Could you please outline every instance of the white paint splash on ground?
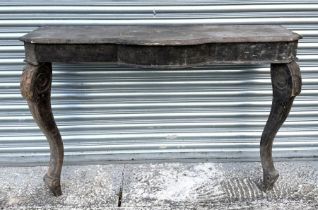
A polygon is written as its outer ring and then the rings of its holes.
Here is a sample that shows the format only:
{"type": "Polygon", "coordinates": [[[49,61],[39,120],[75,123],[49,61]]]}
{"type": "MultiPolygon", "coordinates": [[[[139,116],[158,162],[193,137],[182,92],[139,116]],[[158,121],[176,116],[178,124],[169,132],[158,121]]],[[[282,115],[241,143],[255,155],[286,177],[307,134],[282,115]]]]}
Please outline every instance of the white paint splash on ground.
{"type": "Polygon", "coordinates": [[[168,164],[160,164],[159,168],[157,163],[156,165],[149,164],[137,168],[143,172],[138,174],[132,186],[128,186],[134,189],[134,194],[127,195],[132,199],[147,198],[151,200],[156,200],[157,204],[171,201],[178,202],[199,202],[202,197],[202,194],[209,194],[209,198],[224,196],[224,193],[221,189],[220,181],[216,177],[223,177],[222,170],[214,163],[187,164],[177,163],[172,163],[168,164]]]}
{"type": "Polygon", "coordinates": [[[199,200],[197,190],[207,185],[214,186],[219,186],[214,188],[214,194],[217,195],[222,194],[223,192],[218,184],[218,180],[210,179],[212,177],[222,177],[222,172],[213,164],[209,163],[205,163],[197,166],[192,167],[187,170],[183,171],[178,171],[178,173],[175,173],[170,170],[165,171],[162,178],[165,179],[164,184],[160,186],[162,187],[161,190],[155,193],[153,196],[160,200],[188,201],[190,200],[195,201],[199,200]]]}

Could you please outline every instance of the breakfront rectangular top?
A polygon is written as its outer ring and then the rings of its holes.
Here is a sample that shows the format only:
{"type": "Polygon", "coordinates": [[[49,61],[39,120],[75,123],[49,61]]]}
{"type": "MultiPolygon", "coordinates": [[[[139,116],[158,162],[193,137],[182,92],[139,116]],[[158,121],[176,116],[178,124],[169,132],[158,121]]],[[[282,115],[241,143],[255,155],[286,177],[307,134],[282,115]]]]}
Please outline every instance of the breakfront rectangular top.
{"type": "Polygon", "coordinates": [[[222,63],[228,64],[249,63],[288,63],[295,60],[298,40],[301,36],[281,26],[275,25],[142,25],[117,25],[115,26],[53,26],[41,27],[20,38],[24,43],[26,51],[26,60],[31,63],[48,62],[65,62],[69,63],[84,62],[106,62],[143,67],[164,68],[182,68],[191,66],[222,63]]]}
{"type": "Polygon", "coordinates": [[[144,26],[138,25],[132,26],[132,25],[127,26],[54,26],[42,27],[22,37],[21,40],[25,42],[44,44],[121,44],[144,45],[193,45],[209,43],[231,43],[254,42],[289,42],[299,40],[300,36],[281,26],[273,25],[176,25],[148,25],[144,26]]]}

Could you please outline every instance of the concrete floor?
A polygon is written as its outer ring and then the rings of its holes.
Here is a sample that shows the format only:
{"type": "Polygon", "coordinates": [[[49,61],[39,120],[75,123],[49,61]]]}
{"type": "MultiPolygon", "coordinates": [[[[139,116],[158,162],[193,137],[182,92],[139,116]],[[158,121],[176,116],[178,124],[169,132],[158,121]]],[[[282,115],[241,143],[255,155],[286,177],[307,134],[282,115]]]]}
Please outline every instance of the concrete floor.
{"type": "Polygon", "coordinates": [[[276,162],[276,167],[280,173],[280,177],[275,187],[272,191],[265,193],[259,189],[262,174],[260,162],[228,162],[224,163],[202,162],[187,163],[181,162],[172,163],[110,164],[105,165],[67,166],[63,167],[62,184],[63,195],[54,198],[42,182],[42,177],[46,170],[44,166],[30,167],[0,167],[0,209],[14,209],[18,208],[29,209],[68,209],[73,208],[88,209],[203,209],[318,209],[318,161],[289,161],[287,162],[276,162]]]}

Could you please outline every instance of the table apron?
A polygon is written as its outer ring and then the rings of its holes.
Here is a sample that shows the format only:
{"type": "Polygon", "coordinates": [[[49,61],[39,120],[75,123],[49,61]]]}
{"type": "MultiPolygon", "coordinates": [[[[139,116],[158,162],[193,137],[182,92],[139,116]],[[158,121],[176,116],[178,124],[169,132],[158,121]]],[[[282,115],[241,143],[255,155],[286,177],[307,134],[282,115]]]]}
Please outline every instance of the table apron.
{"type": "Polygon", "coordinates": [[[166,46],[157,46],[110,44],[41,44],[25,43],[26,59],[27,63],[37,64],[41,62],[56,62],[67,63],[90,62],[106,62],[118,64],[124,64],[141,67],[166,68],[184,68],[198,65],[213,64],[251,64],[274,63],[289,63],[296,59],[296,52],[298,41],[291,42],[268,42],[246,43],[211,43],[196,45],[166,46]]]}

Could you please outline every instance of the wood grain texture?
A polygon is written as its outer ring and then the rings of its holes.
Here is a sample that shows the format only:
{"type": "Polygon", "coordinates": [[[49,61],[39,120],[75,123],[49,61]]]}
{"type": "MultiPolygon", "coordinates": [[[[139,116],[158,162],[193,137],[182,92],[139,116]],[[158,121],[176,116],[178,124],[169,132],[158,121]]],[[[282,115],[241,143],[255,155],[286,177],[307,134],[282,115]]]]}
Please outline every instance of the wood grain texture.
{"type": "Polygon", "coordinates": [[[260,146],[260,152],[263,170],[263,178],[264,190],[272,189],[274,184],[279,177],[279,173],[275,168],[273,163],[272,154],[272,149],[273,141],[279,129],[284,122],[288,115],[292,106],[295,96],[299,95],[301,90],[301,79],[300,70],[298,64],[294,61],[287,64],[271,64],[271,75],[273,91],[273,98],[271,110],[267,123],[262,134],[260,146]]]}
{"type": "Polygon", "coordinates": [[[20,38],[25,43],[26,57],[29,63],[37,64],[37,62],[64,62],[68,63],[85,62],[108,62],[117,64],[151,68],[181,68],[212,64],[250,64],[273,63],[288,63],[295,60],[297,45],[300,35],[294,33],[281,26],[267,25],[226,25],[222,26],[218,25],[180,25],[176,26],[166,25],[149,25],[145,26],[70,26],[42,27],[20,38]]]}
{"type": "Polygon", "coordinates": [[[61,195],[60,176],[63,162],[64,152],[62,139],[58,129],[55,122],[51,108],[50,93],[51,95],[52,68],[51,63],[40,63],[37,65],[27,64],[23,72],[21,79],[21,92],[24,98],[27,100],[29,107],[34,119],[40,128],[47,138],[50,146],[50,153],[51,151],[49,167],[47,174],[44,177],[44,181],[48,186],[55,196],[61,195]]]}
{"type": "Polygon", "coordinates": [[[24,36],[19,39],[25,42],[41,44],[111,44],[161,46],[174,45],[195,45],[209,43],[231,43],[254,42],[292,42],[300,39],[300,35],[294,33],[281,26],[273,25],[209,25],[200,24],[196,25],[130,25],[100,26],[53,26],[41,27],[34,31],[24,36]]]}
{"type": "Polygon", "coordinates": [[[265,42],[263,43],[215,43],[196,45],[170,46],[153,46],[131,45],[99,44],[37,44],[25,43],[26,59],[29,63],[37,64],[39,62],[60,62],[67,63],[90,62],[103,62],[140,67],[153,68],[165,68],[169,69],[176,68],[183,68],[202,65],[215,64],[249,64],[288,63],[296,59],[297,42],[265,42]]]}

